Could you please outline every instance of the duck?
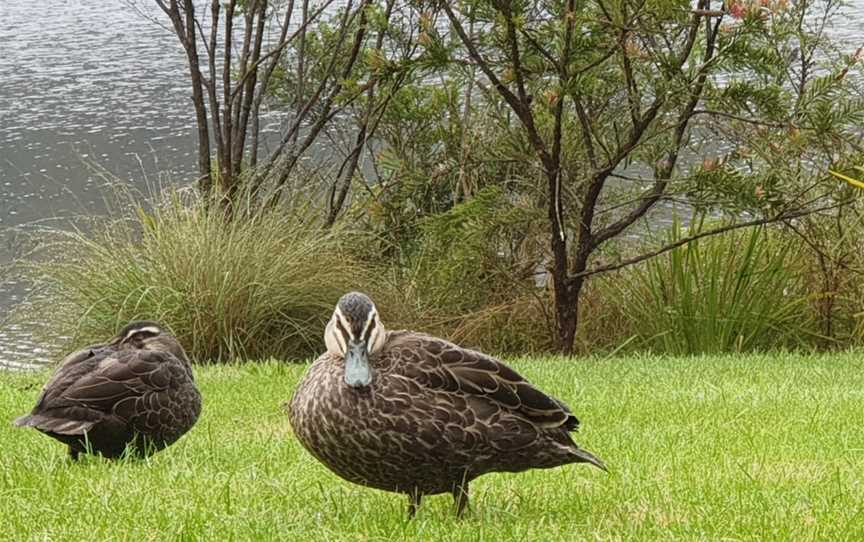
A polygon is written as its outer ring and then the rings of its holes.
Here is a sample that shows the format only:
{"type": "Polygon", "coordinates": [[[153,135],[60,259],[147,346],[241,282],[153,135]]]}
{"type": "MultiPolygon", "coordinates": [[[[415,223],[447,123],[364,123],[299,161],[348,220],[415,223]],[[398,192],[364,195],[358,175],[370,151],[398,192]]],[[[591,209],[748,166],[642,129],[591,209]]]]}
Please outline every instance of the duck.
{"type": "Polygon", "coordinates": [[[65,444],[72,461],[78,460],[80,454],[87,453],[115,459],[128,455],[132,457],[146,457],[171,445],[192,428],[201,414],[202,398],[195,381],[190,361],[180,343],[157,322],[148,320],[132,321],[107,342],[91,345],[71,353],[63,359],[43,388],[31,412],[16,419],[13,424],[18,427],[31,427],[65,444]]]}
{"type": "Polygon", "coordinates": [[[323,333],[327,351],[310,365],[287,405],[289,421],[297,440],[314,457],[339,477],[352,483],[408,496],[408,517],[414,517],[424,496],[451,493],[457,517],[461,517],[468,506],[470,482],[482,474],[552,468],[582,462],[607,471],[604,461],[575,444],[570,434],[578,429],[580,422],[565,403],[545,393],[499,359],[420,332],[385,330],[373,300],[362,292],[350,292],[340,298],[323,333]]]}

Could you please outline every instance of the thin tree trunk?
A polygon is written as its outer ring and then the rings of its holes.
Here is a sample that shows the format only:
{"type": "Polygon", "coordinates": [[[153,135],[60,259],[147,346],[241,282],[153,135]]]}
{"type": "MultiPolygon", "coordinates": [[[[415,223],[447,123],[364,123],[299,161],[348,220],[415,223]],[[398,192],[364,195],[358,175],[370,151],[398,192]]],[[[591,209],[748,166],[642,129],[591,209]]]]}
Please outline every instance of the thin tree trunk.
{"type": "MultiPolygon", "coordinates": [[[[255,88],[258,81],[256,65],[260,58],[263,44],[266,18],[267,0],[259,0],[256,5],[258,18],[253,47],[250,61],[253,72],[246,80],[242,96],[238,98],[241,102],[237,115],[238,119],[235,125],[234,152],[233,159],[235,170],[235,177],[240,175],[242,161],[246,144],[249,123],[252,113],[255,94],[255,88]]],[[[248,67],[244,65],[244,72],[248,67]]]]}
{"type": "Polygon", "coordinates": [[[224,141],[222,135],[222,130],[220,116],[220,107],[216,91],[216,47],[218,39],[218,24],[221,6],[220,0],[211,0],[211,25],[208,51],[208,60],[209,80],[207,86],[211,118],[217,161],[219,166],[220,180],[220,185],[222,184],[221,173],[224,162],[224,141]]]}
{"type": "Polygon", "coordinates": [[[175,32],[186,53],[189,67],[192,86],[192,99],[195,112],[198,140],[198,188],[203,193],[209,193],[212,188],[210,149],[210,138],[207,120],[208,113],[203,91],[204,83],[200,67],[200,60],[197,49],[196,26],[194,5],[192,0],[184,0],[182,12],[177,0],[172,0],[167,4],[162,0],[156,0],[157,4],[170,19],[175,32]]]}
{"type": "MultiPolygon", "coordinates": [[[[302,29],[298,49],[298,55],[297,76],[298,80],[297,89],[296,103],[295,107],[296,111],[296,115],[300,115],[305,98],[305,80],[306,76],[305,69],[306,39],[307,34],[306,27],[308,20],[309,0],[303,0],[301,11],[302,11],[301,20],[302,29]]],[[[299,132],[294,132],[291,139],[292,145],[296,143],[299,132]]]]}
{"type": "Polygon", "coordinates": [[[222,106],[222,147],[222,159],[220,163],[222,193],[229,193],[233,184],[233,171],[231,150],[232,146],[233,122],[232,110],[233,106],[231,78],[234,12],[236,5],[236,0],[229,0],[225,8],[225,29],[222,74],[223,99],[222,106]]]}
{"type": "MultiPolygon", "coordinates": [[[[355,144],[346,162],[343,162],[338,174],[331,193],[329,209],[324,225],[329,228],[334,224],[345,203],[353,178],[358,166],[360,157],[368,139],[374,131],[377,121],[370,130],[370,123],[376,107],[376,83],[372,80],[367,91],[367,106],[355,140],[355,144]]],[[[378,33],[375,44],[375,50],[379,55],[382,50],[386,29],[382,28],[378,33]]],[[[396,0],[387,0],[384,16],[384,20],[389,22],[396,0]]],[[[389,95],[385,101],[389,101],[389,95]]]]}
{"type": "Polygon", "coordinates": [[[258,161],[260,138],[260,110],[272,75],[284,49],[282,48],[286,41],[294,6],[294,0],[289,0],[283,21],[280,31],[279,48],[269,59],[262,76],[260,82],[257,92],[255,94],[252,106],[252,128],[250,146],[250,168],[256,168],[258,161]]]}

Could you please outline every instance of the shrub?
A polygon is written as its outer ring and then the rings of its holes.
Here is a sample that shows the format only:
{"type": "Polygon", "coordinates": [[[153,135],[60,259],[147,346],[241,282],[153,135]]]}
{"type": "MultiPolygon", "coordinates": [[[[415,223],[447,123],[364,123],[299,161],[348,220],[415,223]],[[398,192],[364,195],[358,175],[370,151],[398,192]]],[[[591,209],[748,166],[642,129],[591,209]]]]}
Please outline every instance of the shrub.
{"type": "Polygon", "coordinates": [[[810,307],[820,335],[820,347],[834,348],[861,345],[864,340],[864,285],[861,280],[864,275],[864,242],[860,234],[864,221],[860,205],[853,203],[832,217],[816,216],[803,218],[792,231],[801,242],[803,253],[802,269],[806,277],[804,287],[810,299],[810,307]]]}
{"type": "Polygon", "coordinates": [[[25,274],[39,292],[26,318],[37,318],[68,335],[62,349],[110,337],[120,326],[133,319],[155,319],[169,327],[197,362],[220,362],[238,359],[303,358],[321,351],[323,327],[340,295],[368,283],[367,269],[349,256],[343,245],[350,236],[342,229],[323,231],[315,218],[322,215],[314,209],[262,213],[252,217],[227,221],[217,204],[206,205],[176,191],[167,191],[150,210],[130,198],[121,214],[94,220],[71,231],[51,230],[43,233],[40,246],[24,264],[25,274]]]}
{"type": "Polygon", "coordinates": [[[535,280],[537,273],[546,273],[537,263],[536,248],[537,235],[531,229],[536,220],[533,210],[510,200],[501,188],[490,186],[480,190],[472,197],[443,212],[419,220],[415,241],[395,252],[395,256],[382,257],[384,269],[381,274],[389,277],[390,290],[400,292],[400,300],[391,304],[403,310],[398,320],[402,325],[442,336],[459,343],[492,352],[535,352],[551,349],[554,330],[554,316],[547,312],[551,304],[548,291],[535,280]]]}

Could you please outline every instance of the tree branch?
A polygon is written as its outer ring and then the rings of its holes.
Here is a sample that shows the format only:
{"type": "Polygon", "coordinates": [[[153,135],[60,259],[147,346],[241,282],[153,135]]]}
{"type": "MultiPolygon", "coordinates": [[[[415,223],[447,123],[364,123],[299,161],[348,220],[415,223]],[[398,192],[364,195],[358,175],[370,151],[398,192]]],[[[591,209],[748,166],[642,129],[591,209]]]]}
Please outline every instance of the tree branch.
{"type": "MultiPolygon", "coordinates": [[[[333,76],[337,66],[337,62],[344,42],[347,38],[350,25],[357,11],[352,11],[353,0],[349,0],[340,22],[340,30],[338,39],[329,58],[328,64],[314,94],[306,102],[290,128],[282,137],[278,146],[268,159],[264,166],[257,172],[253,181],[252,193],[257,195],[264,182],[269,176],[273,168],[284,152],[289,143],[293,141],[307,115],[318,102],[328,83],[333,76]]],[[[297,157],[289,158],[288,162],[292,169],[297,157]]],[[[335,88],[338,94],[338,84],[335,88]]],[[[327,117],[324,113],[321,118],[327,117]]]]}
{"type": "Polygon", "coordinates": [[[455,31],[466,48],[471,58],[489,80],[515,113],[525,127],[529,140],[539,155],[544,166],[548,168],[552,163],[551,157],[545,145],[536,128],[529,104],[520,100],[495,74],[488,63],[481,55],[456,16],[449,2],[443,2],[442,6],[455,31]]]}
{"type": "Polygon", "coordinates": [[[656,250],[637,256],[629,258],[618,263],[600,266],[570,275],[570,279],[582,278],[623,268],[646,260],[662,254],[702,238],[716,235],[743,228],[765,225],[782,221],[790,220],[808,215],[841,207],[850,204],[846,201],[814,209],[809,209],[779,214],[774,216],[725,226],[702,232],[685,237],[656,250]]]}
{"type": "MultiPolygon", "coordinates": [[[[334,99],[341,91],[345,80],[349,77],[360,52],[367,28],[366,9],[370,4],[372,0],[364,0],[354,13],[359,13],[360,18],[359,25],[354,37],[354,42],[348,58],[342,70],[340,79],[334,85],[325,99],[319,119],[310,129],[299,149],[292,152],[286,164],[275,183],[275,192],[271,197],[268,206],[274,205],[278,199],[280,191],[288,179],[297,160],[314,141],[326,123],[331,118],[330,113],[334,99]]],[[[346,22],[346,29],[350,23],[346,22]]]]}
{"type": "MultiPolygon", "coordinates": [[[[655,168],[655,183],[641,197],[640,204],[619,220],[596,233],[592,239],[592,251],[606,241],[615,237],[647,213],[662,197],[677,162],[689,122],[692,118],[696,107],[702,95],[707,78],[707,71],[700,70],[689,99],[678,119],[673,137],[672,148],[666,160],[655,168]]],[[[711,32],[710,27],[706,33],[707,41],[704,56],[703,66],[709,66],[715,52],[717,32],[711,32]]],[[[708,0],[700,0],[699,6],[705,8],[708,4],[708,0]]],[[[693,23],[698,26],[698,19],[694,15],[693,23]]],[[[692,51],[692,42],[687,49],[692,51]]],[[[690,38],[694,35],[691,29],[690,38]]]]}
{"type": "MultiPolygon", "coordinates": [[[[376,129],[386,107],[393,95],[392,91],[376,108],[375,97],[376,82],[374,78],[367,90],[367,99],[366,110],[356,135],[354,147],[340,166],[331,193],[329,209],[325,222],[326,227],[332,226],[335,222],[344,205],[353,178],[359,163],[359,159],[368,139],[373,136],[376,129]],[[369,127],[374,113],[379,113],[378,118],[369,127]]],[[[385,34],[385,28],[378,31],[374,49],[379,55],[382,51],[385,34]]],[[[387,0],[383,19],[389,23],[396,0],[387,0]]]]}
{"type": "MultiPolygon", "coordinates": [[[[287,33],[289,26],[293,9],[293,0],[289,0],[288,8],[286,9],[285,20],[280,31],[281,35],[279,43],[250,66],[247,74],[238,80],[238,86],[245,82],[245,78],[250,76],[265,61],[270,60],[266,70],[272,72],[278,62],[279,57],[285,48],[292,43],[301,32],[305,32],[309,25],[335,1],[333,0],[327,0],[317,9],[312,14],[306,22],[302,24],[289,36],[285,37],[287,33]]],[[[234,92],[240,92],[236,87],[234,92]]]]}
{"type": "MultiPolygon", "coordinates": [[[[253,101],[251,145],[249,163],[252,168],[257,167],[260,127],[260,109],[268,87],[270,79],[281,56],[282,49],[268,53],[270,61],[266,65],[253,101]]],[[[294,0],[288,0],[284,18],[280,30],[279,44],[286,43],[286,37],[289,29],[294,6],[294,0]]],[[[261,57],[255,61],[250,69],[257,71],[257,68],[265,58],[261,57]]]]}

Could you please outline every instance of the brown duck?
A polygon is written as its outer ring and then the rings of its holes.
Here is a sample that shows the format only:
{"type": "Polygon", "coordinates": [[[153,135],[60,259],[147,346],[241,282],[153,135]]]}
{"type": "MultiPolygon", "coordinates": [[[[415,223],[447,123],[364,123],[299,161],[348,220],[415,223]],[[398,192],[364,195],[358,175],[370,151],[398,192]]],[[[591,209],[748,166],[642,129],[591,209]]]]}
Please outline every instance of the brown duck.
{"type": "Polygon", "coordinates": [[[32,412],[15,420],[15,426],[32,427],[67,445],[73,461],[81,453],[92,453],[111,458],[121,457],[128,448],[133,455],[146,456],[164,448],[176,441],[194,425],[201,411],[201,397],[194,381],[191,365],[181,345],[155,321],[135,321],[126,326],[109,342],[90,346],[69,355],[61,363],[44,388],[32,412]]]}
{"type": "Polygon", "coordinates": [[[327,351],[312,364],[295,392],[289,407],[290,421],[299,440],[309,452],[339,476],[354,483],[409,495],[409,516],[414,516],[423,496],[448,492],[454,496],[457,515],[461,515],[468,503],[469,481],[488,472],[518,472],[534,468],[550,468],[572,463],[586,462],[605,470],[601,460],[574,444],[569,433],[578,429],[579,422],[564,403],[545,394],[499,360],[428,335],[405,331],[385,331],[371,298],[353,291],[340,299],[324,333],[327,351]]]}

